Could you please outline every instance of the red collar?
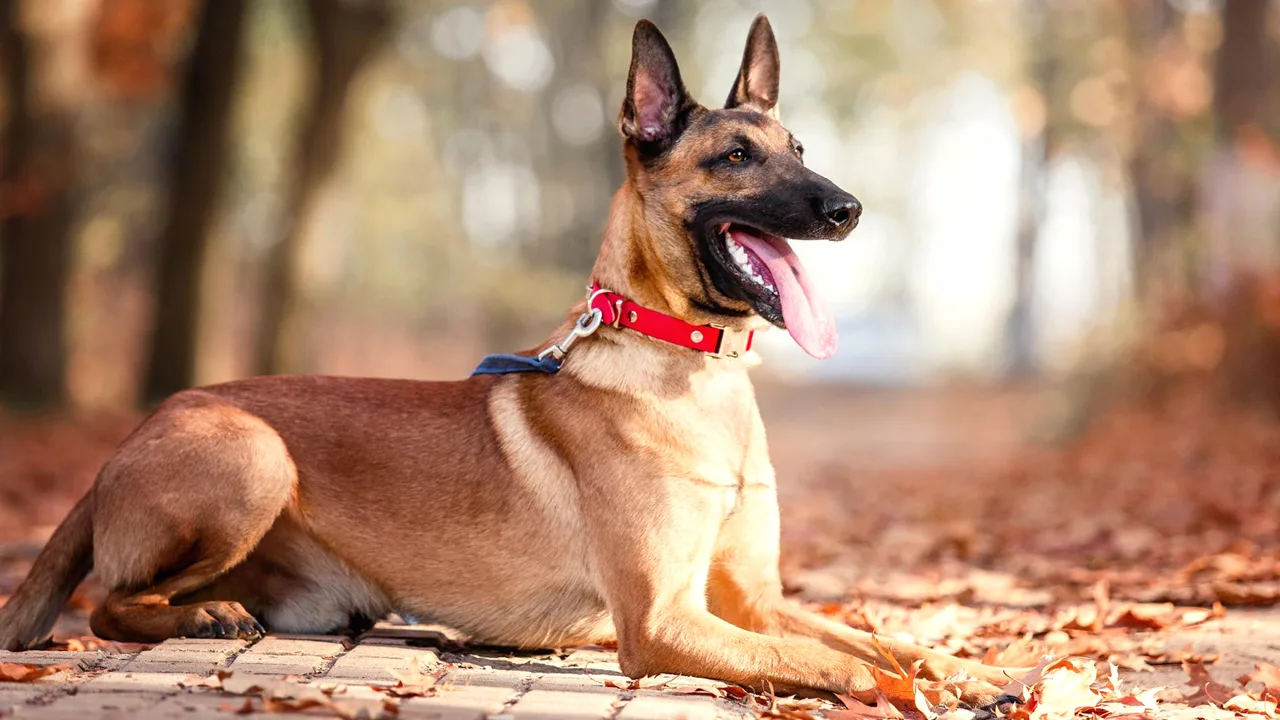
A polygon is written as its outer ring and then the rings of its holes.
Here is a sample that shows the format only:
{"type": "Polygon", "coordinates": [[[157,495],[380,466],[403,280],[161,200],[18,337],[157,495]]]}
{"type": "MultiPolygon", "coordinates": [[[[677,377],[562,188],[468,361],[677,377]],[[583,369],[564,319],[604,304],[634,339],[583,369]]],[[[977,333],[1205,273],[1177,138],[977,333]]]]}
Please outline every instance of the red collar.
{"type": "Polygon", "coordinates": [[[669,343],[696,350],[718,358],[739,358],[751,349],[755,331],[744,331],[713,324],[705,325],[695,325],[663,313],[646,308],[614,292],[601,288],[598,283],[593,283],[588,298],[588,311],[597,310],[601,313],[601,323],[618,328],[623,327],[669,343]]]}

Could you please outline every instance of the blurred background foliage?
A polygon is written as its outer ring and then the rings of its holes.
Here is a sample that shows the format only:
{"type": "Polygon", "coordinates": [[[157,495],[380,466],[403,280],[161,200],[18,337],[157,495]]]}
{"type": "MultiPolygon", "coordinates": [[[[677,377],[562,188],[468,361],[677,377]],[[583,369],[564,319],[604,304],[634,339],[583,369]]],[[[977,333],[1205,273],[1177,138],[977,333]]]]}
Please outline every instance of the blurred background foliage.
{"type": "Polygon", "coordinates": [[[461,378],[483,353],[537,346],[583,292],[612,193],[622,180],[617,118],[636,19],[651,17],[674,44],[687,84],[705,105],[721,103],[734,76],[751,16],[768,12],[782,48],[782,120],[806,145],[809,164],[859,196],[868,210],[849,242],[800,247],[836,312],[843,339],[838,359],[817,364],[775,331],[761,343],[765,377],[898,386],[1036,381],[1070,387],[1081,408],[1134,391],[1150,397],[1189,377],[1227,400],[1280,408],[1280,77],[1280,3],[1267,0],[115,0],[0,0],[0,59],[5,80],[0,185],[0,399],[14,409],[93,410],[141,407],[183,387],[260,373],[317,372],[432,378],[461,378]]]}

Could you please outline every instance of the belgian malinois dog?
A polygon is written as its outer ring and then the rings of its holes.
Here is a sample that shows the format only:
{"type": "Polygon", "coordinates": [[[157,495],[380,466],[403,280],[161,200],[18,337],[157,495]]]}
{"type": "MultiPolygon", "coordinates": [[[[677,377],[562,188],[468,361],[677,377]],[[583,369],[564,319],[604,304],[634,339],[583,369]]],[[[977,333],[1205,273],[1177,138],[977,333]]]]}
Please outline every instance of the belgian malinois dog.
{"type": "MultiPolygon", "coordinates": [[[[166,400],[122,444],[40,554],[30,574],[0,613],[0,648],[16,649],[42,642],[75,585],[94,567],[110,595],[91,617],[93,632],[106,639],[152,642],[174,637],[257,638],[268,628],[284,632],[324,632],[394,612],[450,626],[485,644],[538,648],[617,642],[621,669],[631,677],[675,673],[745,684],[863,694],[875,686],[870,663],[884,663],[872,636],[808,613],[784,600],[779,573],[779,509],[765,434],[743,360],[753,332],[773,325],[787,330],[804,351],[823,359],[836,351],[835,324],[786,239],[842,240],[859,221],[859,201],[804,165],[801,145],[778,120],[779,56],[770,24],[760,15],[751,28],[740,70],[724,109],[707,109],[686,92],[671,47],[653,24],[642,20],[635,28],[627,91],[618,124],[625,143],[626,181],[613,199],[588,301],[577,306],[543,351],[505,357],[543,372],[479,372],[465,381],[437,382],[309,376],[263,377],[183,391],[166,400]]],[[[954,689],[952,696],[979,705],[996,700],[1005,671],[887,639],[880,642],[904,665],[922,662],[920,677],[954,689]]]]}

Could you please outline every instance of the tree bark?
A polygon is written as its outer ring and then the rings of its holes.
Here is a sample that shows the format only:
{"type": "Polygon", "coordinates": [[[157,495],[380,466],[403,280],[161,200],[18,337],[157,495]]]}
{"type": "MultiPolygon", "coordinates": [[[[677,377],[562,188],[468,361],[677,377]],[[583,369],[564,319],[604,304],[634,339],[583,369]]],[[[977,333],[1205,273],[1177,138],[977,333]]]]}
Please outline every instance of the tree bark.
{"type": "Polygon", "coordinates": [[[222,193],[222,182],[227,166],[229,132],[244,38],[245,0],[206,0],[199,18],[196,41],[188,63],[182,94],[181,116],[173,162],[165,225],[159,240],[159,261],[153,336],[144,391],[144,402],[153,403],[196,382],[203,268],[222,193]]]}
{"type": "Polygon", "coordinates": [[[74,113],[66,97],[41,86],[35,59],[40,42],[60,42],[63,38],[36,38],[29,35],[21,22],[22,0],[0,0],[0,44],[3,48],[9,104],[9,115],[0,177],[3,199],[0,235],[0,400],[24,409],[43,410],[59,407],[67,401],[66,291],[71,265],[71,239],[76,171],[74,113]]]}
{"type": "Polygon", "coordinates": [[[1017,380],[1034,374],[1036,368],[1035,345],[1035,326],[1032,315],[1035,289],[1034,268],[1046,203],[1046,170],[1052,154],[1053,129],[1060,91],[1058,87],[1059,61],[1051,37],[1052,18],[1049,7],[1036,5],[1030,8],[1025,21],[1030,27],[1029,48],[1032,81],[1043,99],[1045,110],[1044,124],[1038,133],[1023,140],[1020,185],[1021,190],[1014,270],[1015,296],[1006,325],[1007,331],[1008,376],[1017,380]]]}
{"type": "Polygon", "coordinates": [[[1271,83],[1276,80],[1275,56],[1268,48],[1267,35],[1268,0],[1225,0],[1221,12],[1223,33],[1216,60],[1214,106],[1217,135],[1220,141],[1228,142],[1236,137],[1244,127],[1259,123],[1271,83]]]}
{"type": "MultiPolygon", "coordinates": [[[[1191,173],[1171,167],[1170,156],[1177,141],[1177,126],[1175,120],[1151,103],[1144,92],[1140,90],[1135,111],[1133,149],[1130,155],[1129,168],[1139,225],[1134,244],[1135,284],[1139,297],[1145,297],[1150,289],[1154,260],[1175,242],[1180,231],[1189,227],[1193,223],[1195,188],[1191,173]]],[[[1135,70],[1140,89],[1149,81],[1147,63],[1162,37],[1180,21],[1179,12],[1165,2],[1124,3],[1129,26],[1129,39],[1134,56],[1138,59],[1135,70]]]]}
{"type": "Polygon", "coordinates": [[[332,177],[342,151],[346,124],[345,107],[352,82],[380,42],[391,18],[387,4],[378,1],[308,0],[306,7],[311,19],[317,70],[312,83],[311,96],[294,156],[295,174],[286,209],[287,229],[267,258],[262,312],[257,345],[257,373],[270,374],[302,371],[305,339],[302,326],[307,302],[302,285],[302,256],[324,189],[332,177]]]}
{"type": "Polygon", "coordinates": [[[1280,217],[1276,201],[1280,196],[1280,175],[1274,164],[1252,158],[1259,144],[1275,148],[1277,137],[1267,137],[1267,127],[1279,118],[1266,117],[1269,109],[1280,107],[1275,95],[1277,47],[1267,32],[1267,2],[1263,0],[1224,0],[1221,10],[1223,33],[1215,61],[1215,91],[1214,102],[1215,148],[1201,174],[1205,244],[1203,274],[1207,277],[1208,299],[1221,317],[1225,342],[1218,374],[1220,392],[1228,402],[1255,405],[1280,416],[1280,377],[1274,372],[1280,361],[1280,328],[1274,317],[1260,311],[1274,293],[1280,266],[1280,217]]]}

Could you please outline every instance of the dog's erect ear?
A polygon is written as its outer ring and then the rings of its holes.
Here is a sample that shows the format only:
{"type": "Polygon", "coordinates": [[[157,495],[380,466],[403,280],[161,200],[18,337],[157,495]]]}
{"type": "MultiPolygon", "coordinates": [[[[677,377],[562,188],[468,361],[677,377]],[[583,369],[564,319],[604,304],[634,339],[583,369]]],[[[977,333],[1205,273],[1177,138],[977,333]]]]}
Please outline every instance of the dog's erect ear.
{"type": "Polygon", "coordinates": [[[646,19],[637,23],[633,36],[633,51],[626,93],[618,123],[623,136],[648,149],[660,149],[677,138],[684,128],[689,111],[696,105],[683,84],[673,51],[657,27],[646,19]]]}
{"type": "Polygon", "coordinates": [[[750,29],[739,72],[725,107],[752,109],[776,117],[780,70],[779,50],[770,24],[765,14],[758,14],[750,29]]]}

